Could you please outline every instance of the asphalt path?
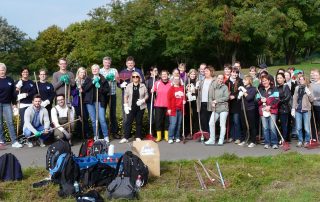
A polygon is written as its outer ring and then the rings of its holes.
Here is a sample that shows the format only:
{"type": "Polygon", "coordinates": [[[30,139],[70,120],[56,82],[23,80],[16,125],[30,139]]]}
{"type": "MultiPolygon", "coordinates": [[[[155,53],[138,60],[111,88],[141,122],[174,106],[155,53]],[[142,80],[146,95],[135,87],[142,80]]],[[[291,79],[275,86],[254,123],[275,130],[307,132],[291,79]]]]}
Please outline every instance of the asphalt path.
{"type": "MultiPolygon", "coordinates": [[[[283,151],[281,148],[277,149],[264,149],[262,145],[258,145],[253,148],[249,148],[246,146],[239,146],[232,143],[227,143],[223,146],[206,146],[198,142],[191,140],[184,143],[186,144],[180,143],[169,144],[166,142],[162,141],[158,143],[160,151],[160,157],[161,161],[168,161],[200,159],[205,159],[209,157],[216,157],[225,154],[225,153],[234,154],[240,157],[251,156],[260,156],[275,155],[286,152],[297,152],[303,154],[320,154],[320,147],[315,149],[298,148],[295,146],[297,141],[293,141],[289,151],[283,151]]],[[[23,168],[32,167],[45,167],[45,162],[46,154],[48,146],[43,148],[36,146],[32,148],[25,146],[19,149],[13,148],[8,144],[5,150],[0,150],[0,155],[7,153],[12,153],[17,157],[21,164],[23,168]]],[[[132,149],[132,142],[124,144],[118,144],[119,140],[114,140],[110,143],[115,145],[115,152],[124,152],[132,149]]],[[[77,155],[81,144],[81,142],[76,142],[72,148],[73,153],[77,155]]]]}

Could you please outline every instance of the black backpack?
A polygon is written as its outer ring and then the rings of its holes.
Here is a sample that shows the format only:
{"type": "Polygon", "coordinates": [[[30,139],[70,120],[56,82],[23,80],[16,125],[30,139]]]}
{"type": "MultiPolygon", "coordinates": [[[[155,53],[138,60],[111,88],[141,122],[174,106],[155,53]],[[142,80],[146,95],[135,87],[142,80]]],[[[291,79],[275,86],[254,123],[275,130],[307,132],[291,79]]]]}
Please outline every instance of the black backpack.
{"type": "Polygon", "coordinates": [[[130,180],[131,184],[135,184],[136,181],[139,175],[141,176],[141,179],[143,183],[142,186],[146,185],[148,182],[148,178],[149,172],[148,168],[139,157],[135,155],[130,151],[126,151],[123,156],[123,172],[125,177],[130,177],[130,180]]]}
{"type": "Polygon", "coordinates": [[[90,155],[92,156],[96,156],[98,154],[104,154],[108,152],[108,146],[106,142],[107,141],[102,140],[98,140],[94,142],[91,148],[91,150],[90,155]]]}
{"type": "Polygon", "coordinates": [[[79,151],[79,155],[77,156],[81,157],[90,156],[91,149],[94,143],[94,140],[93,139],[89,139],[84,142],[82,144],[79,151]]]}
{"type": "Polygon", "coordinates": [[[23,176],[21,168],[21,165],[17,159],[14,155],[10,153],[6,153],[0,157],[0,180],[6,181],[21,180],[22,180],[23,176]]]}
{"type": "Polygon", "coordinates": [[[81,177],[83,184],[84,187],[91,187],[106,186],[110,184],[110,182],[114,180],[117,174],[116,170],[118,170],[106,164],[102,163],[97,163],[97,164],[81,171],[82,172],[81,177]]]}
{"type": "Polygon", "coordinates": [[[60,154],[67,153],[71,153],[71,148],[68,142],[60,139],[59,140],[55,142],[51,145],[49,147],[47,151],[46,158],[46,169],[49,170],[54,168],[57,161],[60,155],[60,154]]]}
{"type": "Polygon", "coordinates": [[[61,155],[65,155],[65,156],[62,162],[58,165],[59,167],[56,172],[53,173],[51,177],[51,180],[56,183],[61,185],[67,183],[73,184],[75,181],[79,181],[80,174],[80,170],[79,165],[75,162],[73,154],[69,153],[65,154],[65,153],[61,155]]]}

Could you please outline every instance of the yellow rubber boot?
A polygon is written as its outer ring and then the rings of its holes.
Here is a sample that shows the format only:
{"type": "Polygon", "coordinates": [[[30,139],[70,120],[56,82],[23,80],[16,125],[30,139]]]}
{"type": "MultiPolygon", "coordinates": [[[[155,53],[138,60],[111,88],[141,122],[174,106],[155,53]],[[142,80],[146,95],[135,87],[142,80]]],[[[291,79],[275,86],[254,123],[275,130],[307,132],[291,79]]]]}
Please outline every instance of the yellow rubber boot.
{"type": "Polygon", "coordinates": [[[165,141],[168,141],[168,130],[165,130],[164,133],[164,137],[165,141]]]}
{"type": "Polygon", "coordinates": [[[157,142],[161,141],[161,131],[156,131],[157,136],[156,141],[157,142]]]}

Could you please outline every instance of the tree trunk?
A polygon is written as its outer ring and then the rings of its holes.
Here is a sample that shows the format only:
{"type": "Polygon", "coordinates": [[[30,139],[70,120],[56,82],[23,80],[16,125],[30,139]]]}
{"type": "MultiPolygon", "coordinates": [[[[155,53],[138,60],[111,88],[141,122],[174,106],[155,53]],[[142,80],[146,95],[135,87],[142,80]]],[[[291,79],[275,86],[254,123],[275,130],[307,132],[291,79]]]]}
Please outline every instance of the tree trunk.
{"type": "Polygon", "coordinates": [[[236,60],[237,52],[237,48],[234,48],[232,55],[232,64],[234,64],[237,59],[236,60]]]}

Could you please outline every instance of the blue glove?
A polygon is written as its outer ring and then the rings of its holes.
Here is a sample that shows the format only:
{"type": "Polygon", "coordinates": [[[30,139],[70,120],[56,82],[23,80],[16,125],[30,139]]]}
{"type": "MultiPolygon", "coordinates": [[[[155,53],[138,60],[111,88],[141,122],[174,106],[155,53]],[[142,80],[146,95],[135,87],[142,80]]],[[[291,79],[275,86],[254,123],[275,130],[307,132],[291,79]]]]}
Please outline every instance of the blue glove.
{"type": "Polygon", "coordinates": [[[115,79],[115,75],[113,74],[109,74],[106,76],[106,80],[109,81],[114,81],[115,79]]]}
{"type": "Polygon", "coordinates": [[[94,77],[92,81],[93,84],[99,83],[100,79],[100,77],[94,77]]]}
{"type": "Polygon", "coordinates": [[[95,82],[95,87],[98,88],[100,88],[100,85],[98,81],[96,84],[95,82]]]}

